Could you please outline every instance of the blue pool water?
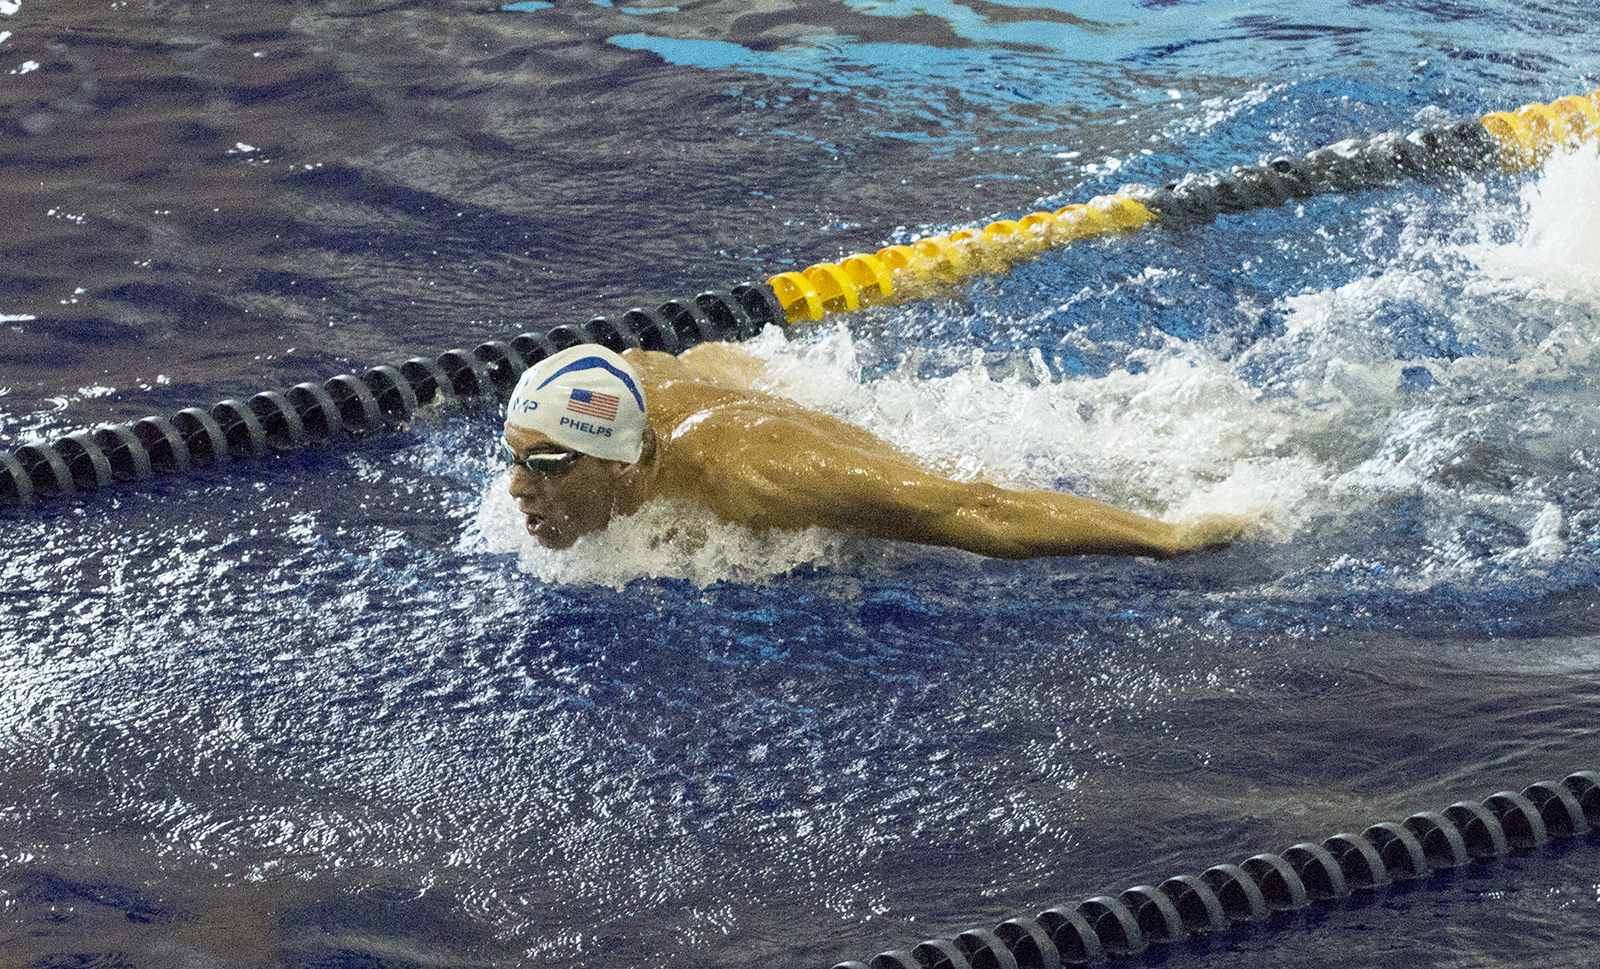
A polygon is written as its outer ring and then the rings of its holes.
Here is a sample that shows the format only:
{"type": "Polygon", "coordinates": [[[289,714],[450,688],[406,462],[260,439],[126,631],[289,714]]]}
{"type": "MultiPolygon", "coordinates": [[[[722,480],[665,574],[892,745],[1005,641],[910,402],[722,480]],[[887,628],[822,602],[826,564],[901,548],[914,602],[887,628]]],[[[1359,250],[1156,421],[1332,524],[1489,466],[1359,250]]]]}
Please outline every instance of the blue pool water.
{"type": "MultiPolygon", "coordinates": [[[[822,966],[1600,765],[1600,404],[1600,159],[1591,147],[1530,174],[1448,178],[1076,246],[939,298],[755,339],[769,389],[866,426],[953,476],[1072,491],[1156,516],[1248,511],[1256,523],[1226,552],[1169,562],[1074,559],[1008,563],[824,532],[752,534],[682,507],[654,506],[564,554],[530,545],[488,456],[494,413],[432,412],[404,432],[0,518],[0,964],[35,967],[822,966]]],[[[1600,32],[1581,5],[1239,2],[616,4],[84,4],[0,1],[0,445],[24,442],[572,321],[965,225],[1388,130],[1439,124],[1600,87],[1600,32]]],[[[1169,955],[1172,964],[1293,967],[1581,965],[1600,941],[1598,856],[1592,841],[1169,955]]]]}

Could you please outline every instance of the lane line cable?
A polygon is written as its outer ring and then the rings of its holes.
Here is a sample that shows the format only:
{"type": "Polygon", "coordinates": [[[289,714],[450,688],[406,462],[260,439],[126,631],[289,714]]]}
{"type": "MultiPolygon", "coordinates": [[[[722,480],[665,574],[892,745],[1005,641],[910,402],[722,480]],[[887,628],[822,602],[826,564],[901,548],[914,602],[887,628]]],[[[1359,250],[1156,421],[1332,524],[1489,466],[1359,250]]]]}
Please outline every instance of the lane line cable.
{"type": "Polygon", "coordinates": [[[1311,910],[1361,904],[1382,893],[1448,882],[1454,875],[1515,855],[1552,851],[1577,842],[1600,843],[1600,773],[1580,770],[1560,782],[1540,781],[1518,791],[1502,790],[1479,802],[1460,801],[1439,811],[1420,811],[1399,822],[1379,822],[1357,834],[1345,833],[1205,869],[1197,875],[1176,875],[1156,885],[1142,884],[1124,890],[1051,907],[1032,917],[1011,918],[990,929],[976,929],[881,953],[866,961],[840,961],[832,969],[1059,969],[1135,959],[1162,962],[1179,946],[1203,946],[1213,939],[1250,927],[1293,927],[1311,910]]]}

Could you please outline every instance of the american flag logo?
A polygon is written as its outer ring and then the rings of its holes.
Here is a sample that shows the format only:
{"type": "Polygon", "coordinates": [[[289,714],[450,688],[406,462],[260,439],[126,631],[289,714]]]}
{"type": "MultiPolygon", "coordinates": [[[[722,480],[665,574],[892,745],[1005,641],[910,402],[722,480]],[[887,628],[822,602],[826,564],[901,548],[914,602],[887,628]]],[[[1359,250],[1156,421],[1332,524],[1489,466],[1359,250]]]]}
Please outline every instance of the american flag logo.
{"type": "Polygon", "coordinates": [[[572,412],[609,421],[615,421],[620,398],[616,396],[597,391],[573,389],[566,408],[572,412]]]}

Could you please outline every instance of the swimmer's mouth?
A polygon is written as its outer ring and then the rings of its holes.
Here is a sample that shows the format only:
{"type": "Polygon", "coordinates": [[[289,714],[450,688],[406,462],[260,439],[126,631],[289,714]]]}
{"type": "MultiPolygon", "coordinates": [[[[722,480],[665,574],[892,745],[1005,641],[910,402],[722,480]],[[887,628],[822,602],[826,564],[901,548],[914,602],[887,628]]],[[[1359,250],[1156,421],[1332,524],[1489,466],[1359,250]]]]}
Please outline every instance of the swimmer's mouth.
{"type": "Polygon", "coordinates": [[[542,516],[530,513],[525,513],[525,526],[528,533],[532,536],[542,541],[549,536],[548,520],[542,516]]]}

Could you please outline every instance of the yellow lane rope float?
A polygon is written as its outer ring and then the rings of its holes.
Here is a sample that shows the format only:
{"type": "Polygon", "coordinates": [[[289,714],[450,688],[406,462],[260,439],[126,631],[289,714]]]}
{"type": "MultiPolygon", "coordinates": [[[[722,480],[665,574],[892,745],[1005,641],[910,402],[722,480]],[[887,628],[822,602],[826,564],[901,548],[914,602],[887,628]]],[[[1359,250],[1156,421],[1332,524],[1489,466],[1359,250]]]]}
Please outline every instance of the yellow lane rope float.
{"type": "MultiPolygon", "coordinates": [[[[1123,191],[1056,209],[947,233],[811,266],[803,270],[779,273],[767,280],[791,323],[819,320],[826,314],[852,311],[867,305],[904,302],[976,276],[1000,273],[1044,251],[1076,241],[1135,230],[1160,219],[1138,187],[1127,187],[1123,191]]],[[[1533,104],[1484,116],[1478,124],[1492,139],[1502,169],[1514,172],[1538,167],[1556,146],[1594,139],[1600,134],[1600,89],[1583,96],[1567,96],[1547,104],[1533,104]]],[[[1341,152],[1336,145],[1330,153],[1332,161],[1355,162],[1361,149],[1392,150],[1393,140],[1378,140],[1341,152]]],[[[1406,138],[1420,147],[1428,132],[1416,132],[1406,138]]],[[[1291,162],[1276,163],[1280,175],[1293,175],[1291,162]]],[[[1409,174],[1402,164],[1394,174],[1409,174]]],[[[1228,179],[1213,179],[1212,189],[1228,179]]]]}
{"type": "Polygon", "coordinates": [[[1502,168],[1507,171],[1520,171],[1538,167],[1556,146],[1595,139],[1600,132],[1600,88],[1584,96],[1573,95],[1560,98],[1548,104],[1530,104],[1511,112],[1494,112],[1483,117],[1480,124],[1494,137],[1500,148],[1502,168]]]}

